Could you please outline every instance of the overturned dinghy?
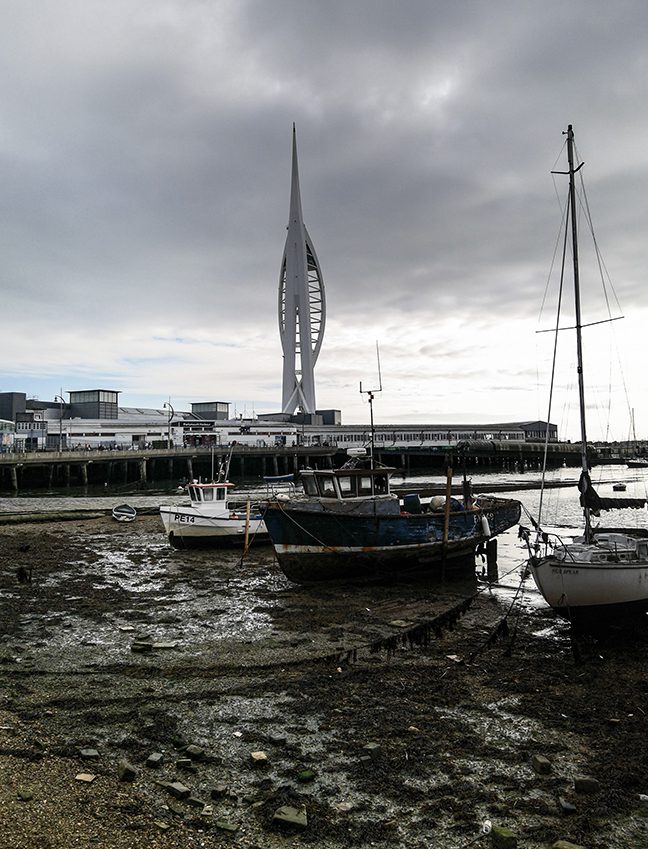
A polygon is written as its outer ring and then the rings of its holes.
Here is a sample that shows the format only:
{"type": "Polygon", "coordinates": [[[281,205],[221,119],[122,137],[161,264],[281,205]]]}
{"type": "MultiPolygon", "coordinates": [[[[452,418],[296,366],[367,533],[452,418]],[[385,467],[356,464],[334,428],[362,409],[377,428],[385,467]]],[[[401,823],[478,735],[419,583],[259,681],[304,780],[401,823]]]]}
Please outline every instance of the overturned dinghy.
{"type": "Polygon", "coordinates": [[[135,520],[137,513],[135,508],[127,504],[124,504],[113,507],[112,511],[112,516],[116,521],[123,522],[131,522],[135,520]]]}

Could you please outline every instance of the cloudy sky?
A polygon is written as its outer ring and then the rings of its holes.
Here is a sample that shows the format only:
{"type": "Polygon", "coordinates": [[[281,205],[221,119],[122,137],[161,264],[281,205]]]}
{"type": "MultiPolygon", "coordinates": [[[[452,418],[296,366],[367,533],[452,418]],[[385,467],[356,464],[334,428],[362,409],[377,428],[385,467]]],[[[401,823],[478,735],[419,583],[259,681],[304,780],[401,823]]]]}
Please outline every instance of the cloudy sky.
{"type": "MultiPolygon", "coordinates": [[[[586,376],[591,438],[628,438],[632,408],[638,435],[648,436],[646,358],[648,239],[648,3],[577,0],[461,2],[454,0],[45,0],[0,2],[0,231],[1,328],[0,391],[22,391],[45,400],[72,389],[117,388],[123,405],[188,408],[191,401],[228,400],[237,413],[276,411],[280,408],[282,355],[277,324],[277,288],[288,214],[292,122],[296,123],[304,217],[322,266],[327,298],[327,327],[316,371],[317,407],[342,409],[344,423],[366,422],[369,410],[358,385],[376,386],[376,340],[380,345],[383,386],[374,408],[376,422],[502,421],[546,417],[551,334],[536,333],[555,324],[555,283],[540,313],[559,233],[566,183],[550,171],[565,168],[564,129],[573,123],[598,245],[614,289],[607,289],[611,313],[624,319],[586,331],[586,376]],[[621,383],[608,415],[608,384],[621,383]]],[[[599,321],[608,315],[596,269],[583,258],[584,320],[599,321]]],[[[575,380],[572,333],[560,334],[561,386],[575,380]]],[[[552,417],[566,437],[577,435],[577,422],[557,391],[552,417]]]]}

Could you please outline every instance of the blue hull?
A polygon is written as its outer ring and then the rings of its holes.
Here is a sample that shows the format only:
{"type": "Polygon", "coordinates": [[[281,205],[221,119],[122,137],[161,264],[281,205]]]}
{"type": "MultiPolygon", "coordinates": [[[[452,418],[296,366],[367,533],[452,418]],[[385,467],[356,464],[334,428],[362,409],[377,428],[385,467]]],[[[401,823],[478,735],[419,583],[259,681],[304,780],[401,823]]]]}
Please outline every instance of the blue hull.
{"type": "Polygon", "coordinates": [[[461,576],[474,572],[474,555],[476,546],[488,539],[482,526],[482,515],[487,516],[491,537],[517,524],[520,517],[520,503],[512,500],[496,499],[492,507],[482,512],[464,510],[450,513],[447,542],[443,543],[444,517],[442,513],[387,515],[354,515],[334,510],[317,511],[303,508],[299,504],[271,503],[265,515],[265,523],[273,543],[280,566],[288,578],[299,583],[332,580],[373,580],[404,577],[414,573],[423,573],[434,578],[461,576]]]}

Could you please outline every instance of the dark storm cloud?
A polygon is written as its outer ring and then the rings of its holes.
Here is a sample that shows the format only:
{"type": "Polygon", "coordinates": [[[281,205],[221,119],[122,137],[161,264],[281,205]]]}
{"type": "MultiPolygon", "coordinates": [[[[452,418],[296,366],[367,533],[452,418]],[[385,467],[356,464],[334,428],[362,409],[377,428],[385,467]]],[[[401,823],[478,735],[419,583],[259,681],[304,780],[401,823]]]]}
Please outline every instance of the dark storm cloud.
{"type": "MultiPolygon", "coordinates": [[[[50,2],[4,5],[0,49],[0,95],[3,106],[0,157],[3,320],[19,340],[27,321],[45,335],[53,324],[97,330],[118,349],[129,327],[156,337],[153,359],[163,360],[162,338],[197,337],[202,345],[216,327],[263,345],[280,360],[276,324],[277,283],[288,212],[291,126],[296,121],[304,215],[323,267],[330,323],[319,367],[323,384],[348,381],[337,355],[352,354],[368,326],[410,327],[421,334],[456,314],[465,324],[536,318],[558,228],[559,212],[549,171],[564,167],[562,131],[573,121],[608,266],[622,299],[648,308],[645,196],[648,189],[647,119],[642,109],[648,77],[645,46],[648,6],[640,2],[388,2],[381,0],[242,2],[50,2]],[[350,335],[337,341],[331,336],[337,326],[350,335]]],[[[270,365],[265,363],[258,386],[272,386],[270,365]]]]}

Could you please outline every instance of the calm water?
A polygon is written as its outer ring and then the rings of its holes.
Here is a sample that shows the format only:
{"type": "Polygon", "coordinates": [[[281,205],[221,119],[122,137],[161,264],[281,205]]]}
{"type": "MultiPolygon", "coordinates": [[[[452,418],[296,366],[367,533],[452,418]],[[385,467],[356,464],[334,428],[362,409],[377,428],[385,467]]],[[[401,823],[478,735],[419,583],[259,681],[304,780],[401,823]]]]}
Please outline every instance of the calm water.
{"type": "MultiPolygon", "coordinates": [[[[187,495],[171,483],[167,486],[150,486],[144,489],[138,486],[92,487],[50,491],[37,491],[0,495],[0,513],[84,510],[109,510],[117,504],[127,502],[137,508],[155,510],[160,504],[179,503],[187,500],[187,495]]],[[[544,489],[542,523],[576,529],[580,526],[581,516],[576,487],[580,470],[573,468],[560,468],[547,473],[547,481],[572,482],[573,486],[544,489]]],[[[538,517],[540,497],[540,472],[535,470],[524,473],[498,471],[485,473],[477,472],[471,475],[474,492],[488,493],[490,486],[507,487],[503,495],[518,498],[534,518],[538,517]],[[534,488],[526,489],[531,483],[534,488]]],[[[606,465],[594,467],[591,478],[600,496],[617,496],[648,497],[648,469],[628,469],[624,466],[606,465]],[[626,492],[614,492],[613,484],[623,482],[626,486],[626,492]]],[[[410,483],[420,485],[426,483],[444,484],[446,475],[422,475],[394,476],[394,482],[399,485],[410,483]]],[[[232,497],[265,496],[266,490],[262,483],[250,481],[236,486],[232,493],[232,497]]],[[[617,517],[620,523],[634,525],[639,518],[647,524],[645,511],[622,511],[617,517]]],[[[459,483],[461,475],[455,475],[454,483],[459,483]]]]}

